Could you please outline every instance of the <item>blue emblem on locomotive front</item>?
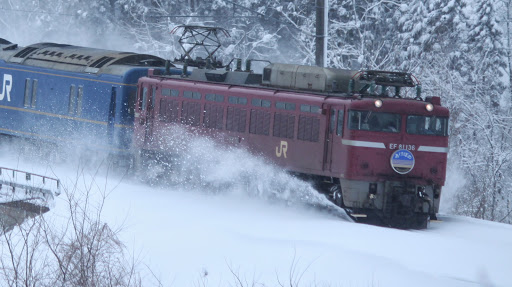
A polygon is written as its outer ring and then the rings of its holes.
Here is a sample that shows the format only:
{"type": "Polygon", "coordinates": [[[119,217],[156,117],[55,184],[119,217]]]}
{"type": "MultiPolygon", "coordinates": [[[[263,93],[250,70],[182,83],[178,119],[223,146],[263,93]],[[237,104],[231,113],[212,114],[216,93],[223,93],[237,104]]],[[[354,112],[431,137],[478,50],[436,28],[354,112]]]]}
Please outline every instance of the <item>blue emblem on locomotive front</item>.
{"type": "Polygon", "coordinates": [[[414,156],[413,155],[410,151],[401,149],[403,150],[398,150],[393,153],[390,160],[391,164],[391,166],[395,172],[399,173],[400,174],[406,174],[412,170],[414,166],[415,162],[414,156]]]}

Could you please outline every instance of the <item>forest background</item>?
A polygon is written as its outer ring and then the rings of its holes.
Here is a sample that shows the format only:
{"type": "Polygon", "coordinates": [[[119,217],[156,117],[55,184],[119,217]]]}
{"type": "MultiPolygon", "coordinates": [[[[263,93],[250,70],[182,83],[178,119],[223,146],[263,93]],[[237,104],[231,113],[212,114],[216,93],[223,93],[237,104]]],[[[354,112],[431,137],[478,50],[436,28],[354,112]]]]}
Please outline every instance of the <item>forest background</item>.
{"type": "MultiPolygon", "coordinates": [[[[453,198],[452,211],[457,214],[512,224],[512,58],[511,49],[512,25],[512,0],[329,0],[328,50],[326,66],[338,68],[392,70],[413,72],[421,81],[424,96],[440,96],[444,105],[451,109],[449,169],[465,178],[449,190],[453,198]]],[[[178,25],[186,24],[222,27],[229,32],[219,55],[225,60],[234,58],[251,59],[263,59],[277,62],[315,65],[316,4],[315,0],[167,0],[0,0],[0,37],[22,45],[66,39],[71,44],[150,53],[172,60],[182,53],[176,37],[169,32],[178,25]]]]}

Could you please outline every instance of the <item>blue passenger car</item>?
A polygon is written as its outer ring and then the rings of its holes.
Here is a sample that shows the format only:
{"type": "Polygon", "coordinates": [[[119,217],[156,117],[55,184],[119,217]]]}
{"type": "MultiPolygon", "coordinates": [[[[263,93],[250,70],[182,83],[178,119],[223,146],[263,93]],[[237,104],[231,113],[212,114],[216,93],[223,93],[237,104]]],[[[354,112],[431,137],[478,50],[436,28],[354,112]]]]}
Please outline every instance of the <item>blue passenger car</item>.
{"type": "MultiPolygon", "coordinates": [[[[124,153],[130,150],[133,132],[134,110],[137,88],[137,82],[140,77],[147,75],[149,68],[163,69],[166,61],[156,56],[51,43],[41,43],[22,47],[0,38],[0,133],[20,137],[25,137],[59,143],[70,146],[82,145],[99,149],[124,153]]],[[[180,73],[180,70],[172,69],[171,73],[180,73]]]]}

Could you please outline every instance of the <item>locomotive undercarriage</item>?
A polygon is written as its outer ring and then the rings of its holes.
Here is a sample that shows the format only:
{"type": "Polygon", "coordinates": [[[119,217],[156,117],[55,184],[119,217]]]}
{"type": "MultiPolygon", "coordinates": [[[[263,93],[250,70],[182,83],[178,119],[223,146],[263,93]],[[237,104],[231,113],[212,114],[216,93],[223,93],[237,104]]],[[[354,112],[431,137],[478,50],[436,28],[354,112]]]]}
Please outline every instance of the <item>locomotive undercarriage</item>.
{"type": "Polygon", "coordinates": [[[323,192],[330,200],[338,206],[344,208],[348,215],[357,222],[403,229],[422,229],[427,228],[430,219],[436,219],[435,215],[438,211],[439,203],[440,188],[430,185],[424,186],[405,181],[389,181],[372,183],[365,181],[360,181],[332,179],[328,180],[323,179],[322,182],[317,182],[317,188],[323,192]]]}
{"type": "Polygon", "coordinates": [[[173,179],[168,176],[176,174],[172,172],[174,166],[178,165],[178,157],[174,155],[147,150],[140,150],[133,153],[133,159],[132,170],[137,172],[137,176],[141,181],[153,184],[163,183],[167,183],[173,179]]]}
{"type": "MultiPolygon", "coordinates": [[[[377,182],[359,181],[317,176],[292,172],[291,174],[313,183],[318,191],[326,195],[328,199],[338,206],[344,209],[353,220],[357,222],[402,229],[426,229],[431,219],[435,219],[438,211],[440,194],[440,188],[433,185],[420,185],[407,181],[387,181],[377,182]]],[[[175,182],[167,176],[194,176],[190,174],[178,175],[172,167],[180,165],[179,157],[152,151],[142,150],[136,154],[134,161],[135,169],[147,172],[139,175],[143,181],[166,183],[175,182]]],[[[184,181],[183,177],[179,181],[184,181]]]]}

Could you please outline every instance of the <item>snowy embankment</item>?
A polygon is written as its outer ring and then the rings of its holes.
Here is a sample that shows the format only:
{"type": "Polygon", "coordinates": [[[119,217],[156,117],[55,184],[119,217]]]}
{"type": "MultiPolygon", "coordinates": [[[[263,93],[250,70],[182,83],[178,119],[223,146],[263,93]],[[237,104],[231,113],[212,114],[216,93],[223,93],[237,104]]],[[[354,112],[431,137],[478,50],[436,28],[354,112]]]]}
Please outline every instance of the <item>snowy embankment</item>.
{"type": "Polygon", "coordinates": [[[159,275],[175,282],[174,286],[191,286],[205,270],[211,286],[225,286],[227,282],[234,282],[229,269],[235,270],[245,279],[274,286],[278,285],[277,278],[283,282],[299,280],[305,285],[332,286],[473,286],[491,282],[495,284],[482,286],[512,286],[510,274],[512,251],[512,226],[453,216],[442,216],[443,223],[432,223],[430,229],[425,231],[404,231],[345,222],[339,219],[299,207],[286,207],[236,195],[222,195],[210,196],[179,190],[158,190],[139,185],[123,185],[112,193],[105,209],[105,219],[112,220],[117,224],[124,223],[126,227],[123,237],[159,275]]]}
{"type": "MultiPolygon", "coordinates": [[[[309,187],[270,167],[263,167],[258,160],[243,158],[237,153],[231,158],[226,154],[222,155],[223,161],[195,167],[200,170],[216,167],[216,180],[207,180],[208,174],[201,172],[204,185],[182,182],[172,187],[154,187],[114,175],[108,175],[102,170],[96,174],[94,170],[81,171],[79,165],[63,164],[32,163],[15,155],[2,153],[0,159],[1,165],[59,178],[65,191],[55,200],[54,209],[43,216],[56,224],[68,224],[66,186],[69,192],[76,183],[78,191],[91,190],[90,205],[101,202],[102,193],[106,195],[101,217],[113,229],[121,229],[119,236],[141,268],[147,286],[161,280],[162,286],[237,286],[237,277],[247,287],[259,282],[267,286],[341,286],[512,286],[512,226],[455,216],[440,216],[441,222],[433,222],[427,231],[404,231],[352,223],[303,205],[304,201],[322,200],[309,193],[309,187]],[[236,180],[239,170],[255,172],[255,177],[242,183],[236,180]],[[298,190],[300,200],[294,197],[293,190],[298,190]],[[274,194],[285,189],[286,196],[274,194]],[[145,266],[149,267],[155,275],[150,275],[145,266]],[[247,191],[254,187],[258,192],[247,191]]],[[[205,151],[196,155],[203,158],[209,152],[205,151]]]]}

